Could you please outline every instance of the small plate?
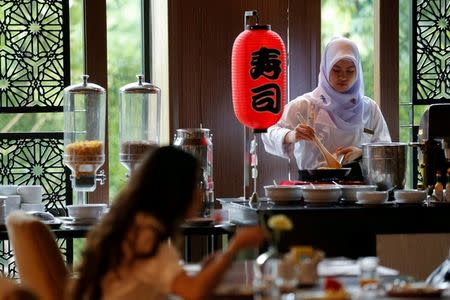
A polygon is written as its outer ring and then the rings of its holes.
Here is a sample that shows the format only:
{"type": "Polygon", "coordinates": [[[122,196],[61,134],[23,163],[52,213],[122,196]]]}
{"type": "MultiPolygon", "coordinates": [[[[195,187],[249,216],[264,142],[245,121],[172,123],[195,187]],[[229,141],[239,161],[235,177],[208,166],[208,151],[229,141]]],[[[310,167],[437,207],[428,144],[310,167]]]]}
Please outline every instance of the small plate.
{"type": "Polygon", "coordinates": [[[305,206],[308,207],[333,207],[337,205],[338,203],[337,201],[333,202],[306,202],[305,200],[305,206]]]}
{"type": "Polygon", "coordinates": [[[64,222],[57,220],[53,220],[55,221],[42,221],[42,222],[50,227],[50,228],[55,229],[60,228],[63,223],[64,222]]]}
{"type": "Polygon", "coordinates": [[[186,225],[204,226],[208,226],[214,223],[214,219],[213,218],[203,217],[198,217],[194,218],[186,219],[185,222],[186,225]]]}
{"type": "Polygon", "coordinates": [[[371,201],[360,200],[355,202],[355,204],[359,205],[370,206],[376,206],[391,205],[394,203],[392,202],[386,202],[388,201],[382,202],[375,202],[371,201]]]}
{"type": "Polygon", "coordinates": [[[398,204],[406,204],[415,205],[419,205],[424,203],[424,200],[416,201],[412,201],[408,199],[397,199],[394,201],[398,204]]]}
{"type": "MultiPolygon", "coordinates": [[[[62,221],[57,220],[53,221],[40,221],[50,227],[52,229],[56,229],[60,228],[63,223],[62,221]]],[[[5,231],[7,230],[6,225],[3,221],[1,224],[0,222],[0,231],[5,231]]]]}
{"type": "Polygon", "coordinates": [[[433,298],[439,298],[444,290],[438,287],[431,285],[429,285],[423,282],[418,282],[416,283],[406,284],[403,286],[393,286],[387,289],[386,294],[391,297],[400,297],[417,298],[419,297],[424,299],[433,298]]]}
{"type": "Polygon", "coordinates": [[[57,217],[64,225],[77,226],[92,225],[98,223],[99,219],[77,219],[70,217],[57,217]]]}

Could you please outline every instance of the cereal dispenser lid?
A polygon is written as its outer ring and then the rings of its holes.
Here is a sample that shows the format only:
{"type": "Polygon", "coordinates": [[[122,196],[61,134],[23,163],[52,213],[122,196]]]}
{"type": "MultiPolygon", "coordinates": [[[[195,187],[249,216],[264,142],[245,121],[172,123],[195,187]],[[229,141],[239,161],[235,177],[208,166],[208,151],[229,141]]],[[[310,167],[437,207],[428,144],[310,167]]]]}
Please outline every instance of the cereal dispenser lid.
{"type": "Polygon", "coordinates": [[[89,75],[82,75],[82,83],[69,86],[64,89],[65,94],[66,93],[79,94],[102,94],[106,93],[106,90],[102,87],[96,84],[92,83],[88,83],[88,81],[89,75]]]}
{"type": "Polygon", "coordinates": [[[132,83],[128,84],[122,87],[120,90],[121,93],[127,93],[146,94],[159,94],[160,92],[160,88],[150,83],[144,82],[144,75],[140,74],[136,76],[138,80],[139,81],[132,83]]]}

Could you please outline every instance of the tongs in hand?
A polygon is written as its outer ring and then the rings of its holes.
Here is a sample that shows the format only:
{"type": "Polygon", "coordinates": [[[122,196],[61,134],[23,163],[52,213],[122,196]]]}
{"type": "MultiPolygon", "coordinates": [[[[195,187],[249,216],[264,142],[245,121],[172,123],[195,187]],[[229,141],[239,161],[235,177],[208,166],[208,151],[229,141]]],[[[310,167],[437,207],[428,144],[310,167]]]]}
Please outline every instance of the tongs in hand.
{"type": "MultiPolygon", "coordinates": [[[[332,168],[342,168],[341,164],[337,160],[325,147],[315,133],[314,132],[314,137],[313,141],[319,149],[319,150],[324,157],[326,161],[328,166],[332,168]]],[[[297,112],[297,117],[301,125],[302,124],[307,125],[307,122],[300,112],[297,112]]]]}

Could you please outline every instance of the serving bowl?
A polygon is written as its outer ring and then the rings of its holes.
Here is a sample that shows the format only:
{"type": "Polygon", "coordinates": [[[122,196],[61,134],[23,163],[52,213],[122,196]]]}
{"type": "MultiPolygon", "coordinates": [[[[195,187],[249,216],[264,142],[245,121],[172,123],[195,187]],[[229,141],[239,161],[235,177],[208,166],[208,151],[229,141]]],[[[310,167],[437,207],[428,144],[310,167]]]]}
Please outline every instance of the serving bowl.
{"type": "Polygon", "coordinates": [[[356,202],[357,198],[356,193],[359,191],[375,191],[377,187],[376,185],[343,185],[341,186],[342,192],[342,194],[344,201],[349,202],[356,202]]]}
{"type": "Polygon", "coordinates": [[[357,203],[362,204],[379,204],[383,203],[387,201],[389,197],[388,191],[359,191],[355,193],[357,198],[357,203]]]}
{"type": "Polygon", "coordinates": [[[76,219],[96,219],[102,216],[106,207],[106,204],[83,204],[81,205],[67,205],[68,215],[73,218],[76,219]]]}
{"type": "Polygon", "coordinates": [[[327,185],[306,185],[301,187],[303,191],[303,197],[305,202],[310,203],[330,203],[337,202],[341,196],[341,187],[337,185],[331,185],[325,184],[327,185]]]}
{"type": "Polygon", "coordinates": [[[409,190],[397,190],[394,192],[394,196],[396,200],[396,202],[401,203],[420,203],[427,199],[427,195],[426,191],[422,190],[415,190],[411,189],[409,190]]]}
{"type": "Polygon", "coordinates": [[[266,197],[270,198],[273,202],[281,201],[279,202],[286,201],[300,200],[302,196],[302,190],[300,186],[294,185],[266,185],[268,186],[264,186],[266,197]]]}

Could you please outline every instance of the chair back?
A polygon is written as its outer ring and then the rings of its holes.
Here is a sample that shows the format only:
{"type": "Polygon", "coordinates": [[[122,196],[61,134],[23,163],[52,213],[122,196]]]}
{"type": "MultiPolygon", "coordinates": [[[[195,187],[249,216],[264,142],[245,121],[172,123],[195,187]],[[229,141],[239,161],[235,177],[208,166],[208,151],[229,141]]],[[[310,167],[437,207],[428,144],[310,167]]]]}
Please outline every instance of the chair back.
{"type": "Polygon", "coordinates": [[[14,282],[14,281],[1,275],[0,276],[0,299],[3,300],[38,300],[37,296],[27,288],[14,282]]]}
{"type": "Polygon", "coordinates": [[[65,288],[69,273],[57,244],[54,236],[49,227],[36,218],[21,211],[14,211],[6,218],[6,225],[9,238],[13,248],[16,262],[20,278],[22,284],[28,287],[36,293],[40,300],[55,300],[64,298],[65,288]]]}

